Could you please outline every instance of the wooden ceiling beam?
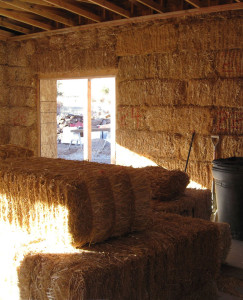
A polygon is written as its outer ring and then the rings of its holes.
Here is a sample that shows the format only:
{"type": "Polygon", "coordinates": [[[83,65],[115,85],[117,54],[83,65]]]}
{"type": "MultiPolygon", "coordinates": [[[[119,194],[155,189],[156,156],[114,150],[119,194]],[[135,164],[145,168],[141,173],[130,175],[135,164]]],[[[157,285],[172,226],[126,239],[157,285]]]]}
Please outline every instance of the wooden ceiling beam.
{"type": "Polygon", "coordinates": [[[99,16],[84,9],[78,6],[76,1],[72,0],[67,1],[63,0],[44,0],[44,1],[54,5],[61,8],[65,10],[67,10],[73,13],[81,16],[96,22],[101,22],[102,20],[103,19],[99,16]]]}
{"type": "Polygon", "coordinates": [[[103,0],[90,0],[91,3],[97,4],[97,5],[102,7],[115,13],[127,18],[130,18],[130,12],[110,2],[103,0]]]}
{"type": "Polygon", "coordinates": [[[13,36],[16,35],[10,32],[6,31],[5,31],[0,29],[0,35],[1,37],[8,38],[13,36]]]}
{"type": "Polygon", "coordinates": [[[0,26],[13,30],[17,32],[19,32],[25,34],[30,34],[32,31],[26,28],[16,25],[6,21],[1,17],[0,20],[0,26]]]}
{"type": "Polygon", "coordinates": [[[9,4],[13,6],[30,12],[55,21],[66,25],[69,26],[74,26],[76,25],[74,21],[70,19],[65,18],[61,16],[51,12],[46,8],[42,8],[41,6],[37,6],[36,4],[31,4],[17,0],[9,0],[8,3],[9,4]]]}
{"type": "Polygon", "coordinates": [[[45,0],[21,0],[21,2],[31,3],[34,4],[41,5],[49,7],[53,7],[53,5],[44,1],[45,0]]]}
{"type": "Polygon", "coordinates": [[[135,0],[138,2],[154,10],[155,11],[157,11],[159,13],[163,13],[162,8],[162,6],[155,2],[151,0],[135,0]]]}
{"type": "MultiPolygon", "coordinates": [[[[20,13],[13,11],[11,11],[0,8],[0,15],[3,16],[19,21],[23,23],[29,24],[29,25],[40,28],[44,30],[51,30],[55,29],[54,27],[50,25],[43,22],[38,21],[31,18],[29,18],[20,14],[20,13]]],[[[0,0],[0,4],[2,1],[3,0],[0,0]]]]}
{"type": "Polygon", "coordinates": [[[185,0],[186,2],[190,4],[194,7],[196,8],[200,8],[200,5],[198,0],[185,0]]]}

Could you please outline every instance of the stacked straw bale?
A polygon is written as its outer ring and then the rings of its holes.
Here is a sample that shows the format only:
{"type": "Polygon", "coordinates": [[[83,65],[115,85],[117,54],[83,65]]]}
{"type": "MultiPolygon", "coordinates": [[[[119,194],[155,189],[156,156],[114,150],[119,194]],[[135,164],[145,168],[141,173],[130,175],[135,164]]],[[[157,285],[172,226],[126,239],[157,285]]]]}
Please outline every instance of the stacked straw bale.
{"type": "Polygon", "coordinates": [[[26,229],[28,232],[43,236],[47,231],[56,230],[58,236],[62,230],[68,234],[73,245],[78,246],[88,243],[101,242],[110,237],[120,236],[132,232],[146,229],[150,222],[150,201],[151,195],[149,182],[143,172],[138,172],[132,168],[106,168],[84,162],[35,157],[19,158],[0,162],[0,169],[1,219],[26,229]]]}
{"type": "Polygon", "coordinates": [[[230,250],[231,246],[232,237],[231,234],[230,225],[227,223],[215,223],[218,227],[220,234],[219,241],[220,241],[219,245],[220,249],[219,254],[219,258],[222,263],[224,263],[230,250]]]}
{"type": "Polygon", "coordinates": [[[0,145],[0,160],[5,160],[9,158],[24,157],[30,157],[34,156],[34,152],[31,150],[30,149],[19,146],[17,145],[7,144],[5,145],[0,145]]]}
{"type": "Polygon", "coordinates": [[[185,190],[184,194],[174,198],[173,201],[160,201],[156,200],[151,202],[152,208],[154,211],[158,211],[172,213],[181,214],[179,215],[187,216],[204,219],[209,221],[211,216],[212,211],[211,204],[211,190],[207,190],[191,189],[189,188],[185,190]]]}
{"type": "Polygon", "coordinates": [[[195,299],[216,299],[216,292],[214,282],[219,270],[218,256],[219,252],[219,234],[218,227],[214,224],[203,220],[186,218],[176,215],[158,213],[154,218],[153,225],[150,230],[142,233],[135,233],[128,236],[111,240],[107,243],[93,245],[81,248],[79,253],[67,254],[56,254],[46,253],[26,256],[19,269],[19,283],[21,299],[43,299],[75,300],[88,299],[149,299],[158,300],[169,299],[173,300],[182,299],[186,300],[195,299]]]}
{"type": "Polygon", "coordinates": [[[126,170],[134,170],[134,172],[143,172],[150,182],[152,195],[151,194],[152,199],[156,199],[162,201],[172,200],[175,196],[182,195],[186,188],[189,182],[189,178],[188,174],[179,170],[168,170],[162,167],[158,166],[151,166],[140,168],[135,168],[123,166],[115,165],[110,165],[98,163],[88,162],[84,162],[85,164],[90,165],[96,166],[100,168],[110,169],[115,170],[113,169],[126,170]]]}
{"type": "Polygon", "coordinates": [[[177,196],[182,194],[185,191],[186,187],[189,183],[189,178],[188,174],[179,170],[167,170],[161,167],[156,167],[150,166],[152,167],[145,167],[145,172],[146,170],[147,175],[150,179],[151,183],[152,194],[152,198],[155,199],[162,201],[170,200],[177,196]]]}

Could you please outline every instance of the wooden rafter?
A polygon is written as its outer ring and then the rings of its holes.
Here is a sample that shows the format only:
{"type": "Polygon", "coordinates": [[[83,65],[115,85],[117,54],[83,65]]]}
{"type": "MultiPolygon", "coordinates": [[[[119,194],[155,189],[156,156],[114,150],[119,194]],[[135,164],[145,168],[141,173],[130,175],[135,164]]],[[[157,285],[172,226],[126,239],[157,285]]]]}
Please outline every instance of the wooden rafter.
{"type": "MultiPolygon", "coordinates": [[[[33,26],[36,27],[46,30],[52,30],[55,28],[50,25],[46,23],[35,20],[22,15],[20,13],[13,11],[11,11],[0,8],[0,15],[3,16],[19,21],[23,23],[25,23],[33,26]]],[[[1,0],[0,0],[1,3],[3,1],[1,0]]]]}
{"type": "Polygon", "coordinates": [[[156,11],[160,13],[163,13],[162,8],[162,6],[155,2],[151,0],[135,0],[138,2],[156,11]]]}
{"type": "Polygon", "coordinates": [[[17,25],[11,23],[6,21],[2,18],[0,18],[0,26],[3,27],[13,30],[17,32],[24,33],[22,34],[27,34],[31,33],[31,30],[28,29],[17,25]]]}
{"type": "Polygon", "coordinates": [[[72,0],[67,1],[63,0],[44,0],[44,1],[71,12],[86,18],[96,22],[100,22],[102,21],[101,17],[80,7],[78,6],[76,1],[72,0]]]}
{"type": "Polygon", "coordinates": [[[103,0],[90,0],[90,2],[98,5],[108,10],[113,11],[113,12],[118,14],[124,17],[129,18],[130,16],[130,12],[110,2],[103,0]]]}
{"type": "Polygon", "coordinates": [[[41,5],[49,7],[53,7],[53,5],[44,1],[45,0],[20,0],[23,2],[30,3],[34,4],[41,5]]]}
{"type": "Polygon", "coordinates": [[[194,7],[196,8],[200,8],[200,5],[198,0],[185,0],[186,2],[190,4],[194,7]]]}
{"type": "Polygon", "coordinates": [[[0,36],[6,38],[14,36],[14,34],[7,31],[1,30],[0,28],[0,36]]]}
{"type": "Polygon", "coordinates": [[[33,13],[41,16],[55,21],[66,25],[69,26],[74,26],[76,25],[74,21],[70,19],[66,18],[49,11],[48,9],[43,9],[43,7],[37,5],[24,2],[17,0],[9,0],[8,3],[14,7],[16,7],[33,13]]]}

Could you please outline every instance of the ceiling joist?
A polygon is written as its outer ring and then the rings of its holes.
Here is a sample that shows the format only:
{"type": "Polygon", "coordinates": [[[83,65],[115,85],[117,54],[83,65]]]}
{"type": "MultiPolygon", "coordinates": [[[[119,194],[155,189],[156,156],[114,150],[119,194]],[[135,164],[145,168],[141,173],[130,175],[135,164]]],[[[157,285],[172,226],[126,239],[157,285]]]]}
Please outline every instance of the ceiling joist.
{"type": "Polygon", "coordinates": [[[7,38],[14,36],[14,34],[6,31],[5,30],[1,30],[0,28],[0,37],[7,38]]]}
{"type": "Polygon", "coordinates": [[[41,16],[69,26],[74,26],[76,25],[74,21],[70,19],[66,18],[49,11],[49,10],[35,4],[32,4],[24,2],[17,0],[9,0],[8,3],[14,7],[16,7],[33,13],[41,16]]]}
{"type": "Polygon", "coordinates": [[[97,4],[97,5],[102,7],[113,12],[118,14],[124,17],[129,18],[130,16],[130,12],[110,2],[103,0],[90,0],[91,3],[97,4]]]}
{"type": "Polygon", "coordinates": [[[188,15],[192,13],[209,13],[212,11],[238,10],[243,9],[243,3],[239,0],[216,0],[212,1],[192,0],[181,0],[173,1],[173,5],[169,0],[75,0],[0,0],[0,27],[3,32],[0,35],[0,40],[13,39],[24,39],[26,35],[34,36],[39,34],[41,35],[52,34],[59,32],[70,32],[74,30],[85,30],[86,26],[110,26],[112,24],[124,24],[124,22],[130,22],[134,23],[140,16],[139,20],[147,20],[151,17],[166,18],[183,14],[188,15]],[[15,37],[11,37],[13,33],[15,37]]]}
{"type": "Polygon", "coordinates": [[[11,23],[6,21],[2,18],[0,18],[0,26],[3,27],[7,28],[11,30],[25,34],[30,34],[31,32],[32,31],[28,29],[17,25],[11,23]]]}
{"type": "Polygon", "coordinates": [[[67,1],[63,0],[43,0],[46,2],[54,5],[61,8],[69,11],[78,15],[86,18],[96,22],[101,22],[102,20],[103,19],[99,16],[80,7],[78,5],[76,1],[72,0],[67,1]]]}
{"type": "Polygon", "coordinates": [[[159,13],[163,13],[162,9],[162,5],[159,4],[151,0],[135,0],[138,2],[158,12],[159,13]]]}
{"type": "Polygon", "coordinates": [[[185,0],[186,2],[190,4],[194,7],[196,8],[200,8],[200,5],[198,0],[185,0]]]}
{"type": "MultiPolygon", "coordinates": [[[[11,11],[3,9],[0,8],[0,15],[3,16],[22,22],[35,27],[40,28],[44,30],[51,30],[56,29],[50,25],[46,23],[42,22],[32,19],[20,14],[20,13],[13,11],[11,11]]],[[[3,0],[0,0],[0,4],[2,1],[3,0]]]]}

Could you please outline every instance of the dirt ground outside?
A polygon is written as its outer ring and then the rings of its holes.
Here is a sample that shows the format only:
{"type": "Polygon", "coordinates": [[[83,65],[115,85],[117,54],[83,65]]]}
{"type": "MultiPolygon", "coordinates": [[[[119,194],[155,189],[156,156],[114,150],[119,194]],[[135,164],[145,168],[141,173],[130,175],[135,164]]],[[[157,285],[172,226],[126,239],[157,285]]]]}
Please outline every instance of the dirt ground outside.
{"type": "MultiPolygon", "coordinates": [[[[92,162],[105,163],[110,164],[111,162],[111,149],[110,142],[106,140],[102,139],[92,139],[92,162]]],[[[72,144],[72,145],[65,143],[58,143],[57,146],[58,154],[58,158],[61,158],[69,160],[83,160],[83,144],[72,144]]]]}

